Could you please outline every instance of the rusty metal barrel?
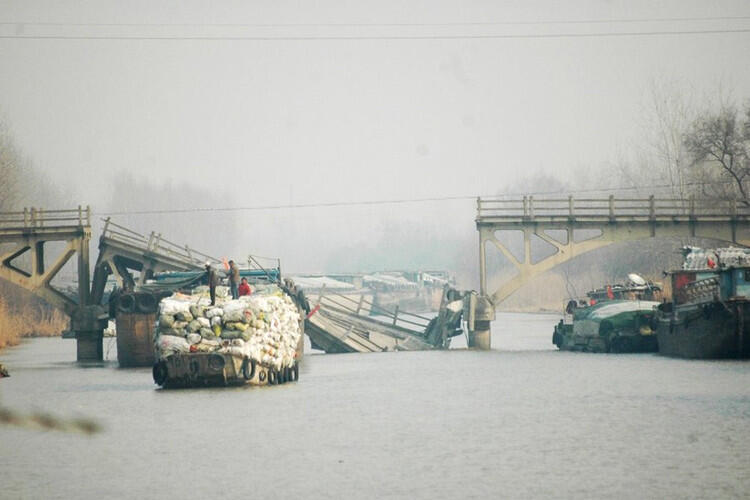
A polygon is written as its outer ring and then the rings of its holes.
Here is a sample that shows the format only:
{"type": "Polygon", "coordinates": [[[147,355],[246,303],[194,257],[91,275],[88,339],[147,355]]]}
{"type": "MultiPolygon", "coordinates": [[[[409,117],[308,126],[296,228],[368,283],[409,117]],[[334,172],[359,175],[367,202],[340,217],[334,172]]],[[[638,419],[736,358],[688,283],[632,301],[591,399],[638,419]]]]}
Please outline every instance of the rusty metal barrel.
{"type": "Polygon", "coordinates": [[[116,323],[118,362],[121,367],[152,367],[155,361],[153,344],[155,332],[156,315],[158,307],[158,300],[153,294],[145,292],[137,292],[133,293],[126,293],[119,296],[116,303],[116,323]]]}

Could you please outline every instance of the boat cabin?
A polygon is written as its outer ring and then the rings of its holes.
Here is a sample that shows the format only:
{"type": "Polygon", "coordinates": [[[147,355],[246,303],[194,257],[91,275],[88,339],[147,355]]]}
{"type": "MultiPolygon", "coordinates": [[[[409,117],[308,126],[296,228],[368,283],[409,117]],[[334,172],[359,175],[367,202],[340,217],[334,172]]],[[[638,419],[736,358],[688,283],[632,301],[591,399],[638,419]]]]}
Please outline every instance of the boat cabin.
{"type": "Polygon", "coordinates": [[[673,301],[676,305],[691,303],[713,301],[724,301],[735,298],[750,298],[750,267],[737,267],[726,269],[704,270],[699,271],[691,270],[682,270],[670,272],[671,278],[673,301]]]}

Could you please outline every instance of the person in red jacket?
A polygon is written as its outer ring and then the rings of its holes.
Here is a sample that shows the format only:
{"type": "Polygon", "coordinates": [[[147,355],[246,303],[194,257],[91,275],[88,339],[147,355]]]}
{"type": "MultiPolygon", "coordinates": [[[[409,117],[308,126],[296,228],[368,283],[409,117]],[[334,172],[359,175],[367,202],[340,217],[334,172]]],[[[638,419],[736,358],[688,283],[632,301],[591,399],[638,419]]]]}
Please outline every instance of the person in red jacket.
{"type": "Polygon", "coordinates": [[[239,296],[242,296],[251,295],[252,291],[248,283],[246,278],[243,277],[240,284],[238,288],[239,296]]]}

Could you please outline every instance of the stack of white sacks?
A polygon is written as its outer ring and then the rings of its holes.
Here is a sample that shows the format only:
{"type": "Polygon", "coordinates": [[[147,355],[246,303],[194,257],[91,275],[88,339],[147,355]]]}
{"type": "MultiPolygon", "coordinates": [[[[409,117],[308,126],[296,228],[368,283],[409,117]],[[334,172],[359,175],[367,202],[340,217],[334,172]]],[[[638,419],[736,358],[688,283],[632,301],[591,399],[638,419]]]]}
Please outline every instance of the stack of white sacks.
{"type": "Polygon", "coordinates": [[[719,268],[721,269],[743,267],[750,267],[750,249],[733,247],[705,249],[704,248],[687,246],[683,248],[683,253],[685,257],[682,268],[685,270],[707,270],[719,268]],[[713,267],[708,264],[709,259],[715,263],[713,267]]]}
{"type": "Polygon", "coordinates": [[[160,302],[155,342],[156,356],[161,359],[176,353],[199,352],[219,352],[250,358],[263,365],[277,370],[294,365],[296,349],[301,335],[298,310],[292,300],[276,287],[271,287],[260,293],[241,297],[236,300],[227,299],[224,287],[217,287],[217,305],[211,306],[205,290],[197,289],[193,295],[176,293],[160,302]]]}

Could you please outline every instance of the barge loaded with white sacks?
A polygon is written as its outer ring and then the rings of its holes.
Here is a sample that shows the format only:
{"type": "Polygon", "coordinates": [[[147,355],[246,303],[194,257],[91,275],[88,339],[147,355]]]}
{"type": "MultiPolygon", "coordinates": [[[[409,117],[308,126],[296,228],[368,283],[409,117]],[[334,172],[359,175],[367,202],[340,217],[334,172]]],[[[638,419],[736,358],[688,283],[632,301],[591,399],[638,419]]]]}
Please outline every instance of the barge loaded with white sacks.
{"type": "Polygon", "coordinates": [[[153,369],[154,381],[162,387],[184,387],[210,385],[233,385],[237,384],[274,385],[298,380],[303,338],[300,315],[292,299],[275,285],[267,285],[263,291],[234,300],[220,298],[214,306],[210,306],[210,299],[203,293],[188,295],[177,292],[161,301],[155,346],[157,361],[153,369]]]}
{"type": "MultiPolygon", "coordinates": [[[[156,384],[166,388],[227,385],[274,385],[299,380],[299,365],[303,352],[304,319],[301,309],[287,288],[275,281],[261,279],[252,281],[250,294],[232,300],[227,287],[217,285],[215,304],[211,304],[208,286],[180,287],[159,302],[154,338],[155,360],[153,367],[153,377],[156,384]]],[[[173,273],[155,285],[174,290],[174,282],[201,278],[200,273],[173,273]]]]}

